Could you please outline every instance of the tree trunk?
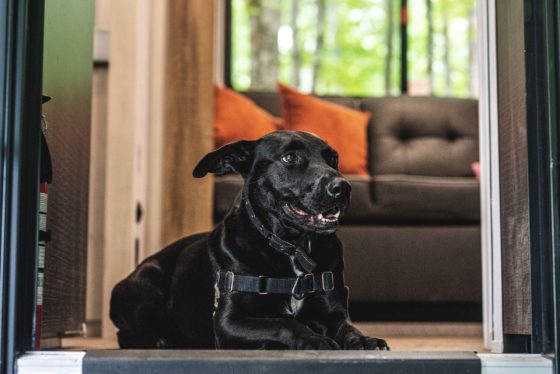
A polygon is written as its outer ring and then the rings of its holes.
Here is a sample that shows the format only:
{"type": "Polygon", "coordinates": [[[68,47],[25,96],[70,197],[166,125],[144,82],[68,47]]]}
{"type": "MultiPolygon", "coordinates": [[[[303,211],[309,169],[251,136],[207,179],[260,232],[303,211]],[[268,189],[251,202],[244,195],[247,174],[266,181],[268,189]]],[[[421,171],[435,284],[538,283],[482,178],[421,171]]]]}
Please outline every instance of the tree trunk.
{"type": "Polygon", "coordinates": [[[317,21],[317,26],[316,45],[315,52],[313,57],[312,80],[311,91],[314,92],[316,87],[317,80],[321,65],[321,54],[324,41],[325,28],[326,4],[326,0],[317,0],[317,10],[318,14],[317,21]]]}
{"type": "Polygon", "coordinates": [[[469,69],[468,74],[469,88],[469,92],[470,96],[475,97],[477,94],[478,89],[477,70],[477,53],[476,38],[473,37],[475,32],[476,18],[476,11],[473,10],[469,15],[468,32],[467,34],[469,39],[468,41],[469,49],[469,69]]]}
{"type": "Polygon", "coordinates": [[[433,95],[434,88],[433,69],[432,71],[433,59],[433,37],[434,33],[433,20],[432,4],[432,0],[426,0],[427,18],[428,25],[427,48],[428,57],[427,62],[427,71],[429,87],[429,93],[433,95]]]}
{"type": "Polygon", "coordinates": [[[280,11],[277,2],[273,0],[250,0],[249,4],[250,12],[251,42],[251,79],[250,90],[274,90],[278,77],[278,54],[277,37],[280,24],[280,11]]]}
{"type": "Polygon", "coordinates": [[[385,67],[385,94],[389,94],[391,89],[391,83],[393,51],[393,33],[394,23],[393,0],[386,0],[386,11],[388,24],[387,25],[386,41],[387,47],[387,51],[385,67]]]}
{"type": "Polygon", "coordinates": [[[292,76],[292,83],[294,87],[299,88],[300,84],[300,77],[301,63],[298,36],[297,17],[299,9],[298,5],[300,1],[296,0],[292,0],[291,15],[292,42],[291,58],[292,62],[291,66],[292,76]]]}
{"type": "Polygon", "coordinates": [[[452,90],[451,77],[450,55],[449,50],[451,46],[449,42],[448,27],[449,20],[449,16],[447,8],[448,6],[447,2],[443,2],[442,7],[443,5],[443,26],[444,48],[444,54],[443,58],[445,75],[445,91],[447,95],[451,95],[452,90]]]}

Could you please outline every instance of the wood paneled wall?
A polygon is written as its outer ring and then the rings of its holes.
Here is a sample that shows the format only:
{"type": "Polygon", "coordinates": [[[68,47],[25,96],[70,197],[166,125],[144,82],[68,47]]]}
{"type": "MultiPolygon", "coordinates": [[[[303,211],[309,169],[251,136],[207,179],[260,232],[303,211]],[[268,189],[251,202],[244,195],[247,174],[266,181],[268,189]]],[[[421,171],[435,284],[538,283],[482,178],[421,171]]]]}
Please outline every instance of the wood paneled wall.
{"type": "Polygon", "coordinates": [[[198,160],[213,148],[213,138],[212,125],[214,112],[213,59],[214,2],[207,0],[172,0],[168,2],[165,95],[164,166],[163,185],[163,204],[162,235],[163,241],[168,243],[188,234],[210,229],[212,222],[212,177],[196,180],[192,176],[192,171],[198,160]]]}
{"type": "Polygon", "coordinates": [[[501,211],[502,272],[503,282],[503,331],[507,334],[531,335],[531,299],[529,245],[528,185],[527,132],[525,92],[525,73],[523,0],[497,0],[497,17],[498,101],[501,211]]]}

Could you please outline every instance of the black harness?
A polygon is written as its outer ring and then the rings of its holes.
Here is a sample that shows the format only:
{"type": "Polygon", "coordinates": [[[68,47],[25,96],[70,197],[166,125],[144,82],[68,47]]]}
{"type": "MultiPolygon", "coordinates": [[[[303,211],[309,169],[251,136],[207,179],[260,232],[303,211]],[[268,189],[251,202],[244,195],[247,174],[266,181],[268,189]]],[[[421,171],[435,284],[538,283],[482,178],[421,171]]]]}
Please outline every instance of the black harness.
{"type": "Polygon", "coordinates": [[[236,274],[230,271],[226,272],[218,271],[216,285],[219,290],[230,292],[235,291],[251,293],[257,293],[262,295],[271,294],[288,294],[300,298],[308,294],[318,291],[330,292],[336,288],[340,288],[344,286],[344,281],[342,272],[324,272],[320,274],[314,274],[310,273],[297,277],[289,277],[277,278],[265,276],[257,276],[236,274]]]}
{"type": "Polygon", "coordinates": [[[244,189],[243,194],[245,208],[253,225],[268,241],[269,245],[277,251],[288,256],[293,264],[296,260],[307,273],[301,276],[276,278],[274,277],[237,274],[230,272],[217,271],[215,282],[216,288],[220,291],[230,292],[234,291],[252,293],[257,293],[262,295],[271,294],[288,294],[300,298],[308,294],[318,291],[330,292],[336,288],[344,287],[343,272],[325,272],[318,274],[311,273],[317,265],[308,255],[304,249],[280,238],[267,229],[257,217],[251,205],[246,189],[244,189]]]}

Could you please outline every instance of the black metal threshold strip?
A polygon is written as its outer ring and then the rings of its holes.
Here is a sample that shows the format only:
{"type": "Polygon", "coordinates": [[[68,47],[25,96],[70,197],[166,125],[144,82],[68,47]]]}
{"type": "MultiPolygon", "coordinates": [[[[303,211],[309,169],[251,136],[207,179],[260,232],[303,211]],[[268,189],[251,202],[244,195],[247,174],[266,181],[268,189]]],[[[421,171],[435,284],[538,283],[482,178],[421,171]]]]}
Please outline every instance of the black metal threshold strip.
{"type": "Polygon", "coordinates": [[[202,373],[206,374],[239,373],[287,373],[292,374],[297,372],[316,373],[389,374],[398,373],[433,374],[446,373],[461,374],[465,373],[474,374],[481,374],[481,361],[474,352],[437,352],[333,351],[232,351],[168,350],[96,350],[87,352],[83,360],[83,374],[141,374],[164,373],[169,374],[202,373]]]}

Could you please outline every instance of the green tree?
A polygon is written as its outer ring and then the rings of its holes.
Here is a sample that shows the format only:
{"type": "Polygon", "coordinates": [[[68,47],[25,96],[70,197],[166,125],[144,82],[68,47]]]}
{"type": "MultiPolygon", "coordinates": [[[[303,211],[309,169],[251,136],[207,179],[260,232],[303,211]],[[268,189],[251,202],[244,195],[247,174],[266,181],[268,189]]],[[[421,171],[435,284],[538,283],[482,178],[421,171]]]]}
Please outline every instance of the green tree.
{"type": "MultiPolygon", "coordinates": [[[[303,91],[339,95],[376,96],[399,93],[398,80],[400,73],[399,25],[395,21],[399,16],[399,0],[232,0],[232,81],[235,88],[243,90],[274,90],[278,79],[303,91]]],[[[474,19],[476,0],[408,0],[409,12],[409,48],[408,55],[409,83],[412,94],[432,94],[440,96],[476,96],[476,31],[474,19]]]]}

